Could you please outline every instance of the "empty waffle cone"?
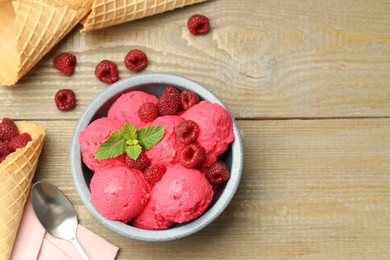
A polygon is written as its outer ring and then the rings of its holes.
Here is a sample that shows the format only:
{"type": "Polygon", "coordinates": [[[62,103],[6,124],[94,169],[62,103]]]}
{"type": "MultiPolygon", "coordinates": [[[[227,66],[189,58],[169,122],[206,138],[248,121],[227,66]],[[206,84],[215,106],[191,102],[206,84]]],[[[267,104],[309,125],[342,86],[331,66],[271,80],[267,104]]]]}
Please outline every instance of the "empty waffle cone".
{"type": "Polygon", "coordinates": [[[17,125],[20,133],[28,132],[33,139],[24,147],[19,149],[7,156],[5,160],[0,163],[0,259],[9,259],[23,213],[25,203],[30,191],[32,179],[33,179],[43,145],[45,134],[45,129],[41,126],[26,122],[18,122],[17,125]]]}
{"type": "Polygon", "coordinates": [[[135,20],[161,13],[186,6],[206,1],[208,0],[126,0],[128,1],[120,0],[94,0],[91,13],[82,21],[83,27],[82,31],[88,31],[101,29],[118,24],[135,20]]]}
{"type": "Polygon", "coordinates": [[[0,0],[0,40],[0,57],[8,62],[0,63],[0,83],[9,86],[13,85],[17,82],[50,50],[89,12],[92,5],[92,0],[18,0],[14,1],[8,0],[0,0]]]}

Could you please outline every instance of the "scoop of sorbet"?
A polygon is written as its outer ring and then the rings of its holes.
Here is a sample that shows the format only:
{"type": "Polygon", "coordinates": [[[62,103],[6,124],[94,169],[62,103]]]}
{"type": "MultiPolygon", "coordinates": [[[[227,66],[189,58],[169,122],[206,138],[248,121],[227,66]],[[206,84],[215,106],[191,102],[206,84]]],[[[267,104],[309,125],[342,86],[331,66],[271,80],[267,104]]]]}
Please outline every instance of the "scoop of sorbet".
{"type": "Polygon", "coordinates": [[[233,125],[231,117],[227,110],[217,103],[212,104],[206,101],[202,101],[189,109],[182,114],[182,117],[186,120],[193,120],[200,128],[197,140],[196,141],[205,149],[206,155],[206,159],[203,165],[209,166],[217,160],[217,157],[226,151],[232,141],[234,140],[233,125]]]}
{"type": "Polygon", "coordinates": [[[79,141],[81,149],[82,157],[83,161],[87,167],[94,171],[104,166],[113,165],[119,164],[124,162],[124,156],[119,156],[116,158],[107,159],[103,160],[99,160],[95,158],[95,153],[98,146],[102,143],[109,137],[111,133],[117,130],[121,129],[122,125],[114,119],[104,117],[96,120],[89,124],[85,130],[80,133],[79,137],[79,141]]]}
{"type": "Polygon", "coordinates": [[[114,166],[102,167],[95,172],[91,180],[90,186],[91,192],[91,202],[102,215],[112,220],[117,220],[126,223],[142,212],[149,199],[150,194],[148,185],[141,175],[142,173],[136,170],[131,169],[124,165],[122,166],[114,166]]]}
{"type": "Polygon", "coordinates": [[[156,212],[162,216],[167,220],[178,223],[186,222],[195,219],[203,213],[211,203],[213,195],[213,191],[211,186],[204,175],[199,170],[186,168],[178,164],[168,167],[165,174],[159,182],[154,186],[153,191],[155,202],[155,206],[156,212]]]}

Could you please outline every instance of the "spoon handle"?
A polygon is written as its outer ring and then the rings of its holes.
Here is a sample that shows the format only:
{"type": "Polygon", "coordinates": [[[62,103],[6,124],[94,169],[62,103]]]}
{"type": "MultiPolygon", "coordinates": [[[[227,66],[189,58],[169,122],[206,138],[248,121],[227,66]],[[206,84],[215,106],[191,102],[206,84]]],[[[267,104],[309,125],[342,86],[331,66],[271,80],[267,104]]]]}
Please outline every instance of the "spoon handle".
{"type": "Polygon", "coordinates": [[[89,260],[89,259],[85,252],[78,241],[76,237],[75,237],[70,240],[84,260],[89,260]]]}

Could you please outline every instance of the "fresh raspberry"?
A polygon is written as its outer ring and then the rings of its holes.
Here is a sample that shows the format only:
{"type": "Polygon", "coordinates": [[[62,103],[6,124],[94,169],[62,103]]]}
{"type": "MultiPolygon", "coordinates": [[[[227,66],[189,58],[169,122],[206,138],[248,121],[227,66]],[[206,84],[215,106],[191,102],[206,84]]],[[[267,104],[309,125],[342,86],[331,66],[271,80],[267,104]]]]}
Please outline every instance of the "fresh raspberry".
{"type": "Polygon", "coordinates": [[[199,132],[200,129],[198,125],[194,121],[190,120],[185,120],[177,125],[175,128],[176,139],[181,143],[185,144],[189,144],[193,142],[197,139],[199,132]]]}
{"type": "Polygon", "coordinates": [[[213,184],[210,183],[212,187],[214,195],[215,194],[217,194],[220,188],[221,184],[222,183],[211,183],[213,184]]]}
{"type": "Polygon", "coordinates": [[[2,155],[4,156],[0,156],[0,163],[5,160],[8,155],[2,155]]]}
{"type": "Polygon", "coordinates": [[[189,18],[187,22],[187,26],[190,32],[195,35],[200,35],[207,34],[209,31],[210,27],[209,20],[207,17],[203,15],[195,14],[189,18]]]}
{"type": "Polygon", "coordinates": [[[157,106],[158,104],[159,115],[173,115],[177,113],[181,108],[180,99],[180,91],[172,86],[167,86],[161,94],[158,101],[157,106]]]}
{"type": "Polygon", "coordinates": [[[156,104],[152,102],[144,102],[140,107],[138,111],[138,115],[141,121],[146,122],[151,122],[155,120],[157,118],[158,114],[158,108],[156,104]]]}
{"type": "Polygon", "coordinates": [[[13,152],[13,149],[12,151],[10,147],[9,149],[9,141],[0,141],[0,156],[6,156],[12,152],[13,152]]]}
{"type": "Polygon", "coordinates": [[[148,59],[146,55],[143,51],[136,49],[132,49],[134,50],[129,51],[124,60],[125,65],[128,69],[132,71],[137,72],[141,71],[147,67],[148,63],[148,59]]]}
{"type": "Polygon", "coordinates": [[[54,67],[62,73],[66,75],[72,75],[74,72],[76,64],[76,56],[73,55],[65,52],[58,55],[54,58],[53,63],[54,67]]]}
{"type": "Polygon", "coordinates": [[[175,96],[179,99],[180,99],[181,94],[179,90],[176,88],[172,86],[167,86],[164,90],[162,94],[162,95],[165,94],[171,94],[175,96]]]}
{"type": "Polygon", "coordinates": [[[206,173],[206,177],[208,180],[210,184],[219,184],[227,181],[230,177],[229,169],[228,169],[226,165],[223,161],[218,160],[214,163],[213,163],[207,171],[206,173]]]}
{"type": "Polygon", "coordinates": [[[9,147],[11,149],[14,151],[19,148],[22,148],[27,145],[28,142],[32,140],[31,136],[27,133],[23,133],[19,135],[14,137],[10,140],[9,147]]]}
{"type": "Polygon", "coordinates": [[[166,94],[162,94],[158,100],[158,107],[159,115],[173,115],[177,113],[181,108],[180,101],[176,96],[171,94],[165,93],[166,94]]]}
{"type": "Polygon", "coordinates": [[[15,136],[19,135],[19,132],[16,125],[13,121],[13,120],[8,118],[4,118],[0,124],[0,140],[10,140],[15,136]]]}
{"type": "Polygon", "coordinates": [[[3,118],[1,123],[6,124],[15,129],[17,129],[17,127],[15,123],[12,119],[8,118],[3,118]]]}
{"type": "Polygon", "coordinates": [[[188,110],[191,107],[200,102],[200,98],[195,92],[187,91],[186,90],[181,93],[181,105],[184,110],[188,110]]]}
{"type": "Polygon", "coordinates": [[[96,66],[95,71],[95,76],[100,80],[103,82],[111,84],[119,80],[117,65],[113,62],[109,60],[103,60],[96,66]]]}
{"type": "Polygon", "coordinates": [[[196,143],[193,143],[188,145],[181,150],[180,157],[180,161],[182,165],[188,168],[193,168],[200,164],[204,159],[205,157],[205,152],[203,148],[203,147],[196,143]]]}
{"type": "Polygon", "coordinates": [[[150,165],[150,160],[147,156],[144,151],[142,151],[138,158],[135,160],[131,158],[127,155],[125,157],[125,163],[126,163],[128,167],[142,171],[147,167],[150,165]]]}
{"type": "Polygon", "coordinates": [[[67,111],[75,108],[76,104],[76,100],[75,93],[70,89],[61,89],[57,91],[54,98],[57,108],[62,111],[67,111]]]}
{"type": "Polygon", "coordinates": [[[159,181],[160,181],[163,176],[164,175],[166,170],[165,166],[158,164],[154,164],[149,166],[145,169],[145,170],[143,174],[146,181],[152,186],[159,181]]]}

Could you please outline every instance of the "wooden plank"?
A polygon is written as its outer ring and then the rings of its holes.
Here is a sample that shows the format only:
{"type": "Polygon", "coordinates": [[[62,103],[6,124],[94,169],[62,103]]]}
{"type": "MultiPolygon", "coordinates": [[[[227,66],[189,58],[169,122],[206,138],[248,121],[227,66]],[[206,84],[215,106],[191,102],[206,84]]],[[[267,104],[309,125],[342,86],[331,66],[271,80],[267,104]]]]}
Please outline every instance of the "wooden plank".
{"type": "Polygon", "coordinates": [[[390,216],[390,118],[390,2],[382,0],[366,1],[302,1],[213,0],[201,4],[95,32],[80,34],[77,27],[52,51],[14,88],[0,87],[0,116],[35,121],[47,126],[47,138],[35,179],[49,181],[61,188],[74,204],[83,225],[120,247],[119,259],[260,259],[290,259],[298,257],[332,259],[390,259],[390,228],[387,223],[390,216]],[[123,58],[129,49],[142,48],[148,55],[151,63],[145,72],[168,72],[191,78],[201,83],[217,94],[229,107],[237,119],[244,140],[245,166],[242,181],[235,197],[224,213],[211,225],[197,234],[181,240],[157,244],[137,241],[122,237],[107,229],[92,216],[81,201],[73,185],[70,173],[69,149],[73,131],[79,117],[91,100],[109,86],[96,80],[93,72],[96,64],[103,59],[110,59],[118,63],[121,78],[137,75],[124,69],[123,58]],[[63,51],[73,52],[78,58],[76,74],[70,77],[61,75],[52,67],[52,60],[56,54],[63,51]],[[193,13],[202,13],[210,17],[212,30],[208,35],[197,37],[189,35],[185,22],[193,13]],[[78,105],[73,112],[61,112],[56,109],[53,100],[55,92],[62,88],[71,88],[76,92],[78,105]]]}
{"type": "Polygon", "coordinates": [[[94,75],[94,68],[99,61],[107,58],[118,63],[121,78],[135,75],[124,67],[123,58],[130,49],[137,48],[145,50],[151,62],[146,72],[166,72],[188,77],[200,82],[221,97],[231,109],[236,118],[285,118],[388,117],[390,109],[390,2],[382,0],[368,1],[284,1],[226,0],[208,2],[99,31],[81,34],[77,28],[52,51],[13,89],[0,87],[0,112],[13,118],[66,119],[77,119],[85,108],[95,96],[107,88],[106,84],[99,82],[94,75]],[[78,64],[75,76],[67,77],[57,72],[51,64],[55,54],[66,50],[77,55],[78,64]],[[56,110],[53,101],[54,93],[61,88],[73,88],[77,94],[78,106],[74,112],[62,113],[56,110]],[[210,17],[212,30],[208,35],[197,37],[190,34],[186,27],[187,18],[194,13],[203,13],[210,17]]]}
{"type": "Polygon", "coordinates": [[[35,179],[45,179],[58,186],[66,193],[75,205],[83,225],[120,247],[119,259],[182,259],[186,258],[207,259],[246,259],[271,258],[290,259],[298,257],[333,259],[387,259],[390,255],[390,229],[388,222],[390,215],[390,119],[350,119],[348,120],[283,120],[261,121],[239,120],[238,124],[244,141],[245,165],[241,184],[232,202],[221,216],[211,225],[195,235],[176,241],[161,243],[146,243],[122,237],[107,229],[94,218],[83,205],[75,190],[71,179],[69,161],[69,147],[75,122],[57,121],[42,122],[48,129],[48,136],[35,179]]]}

